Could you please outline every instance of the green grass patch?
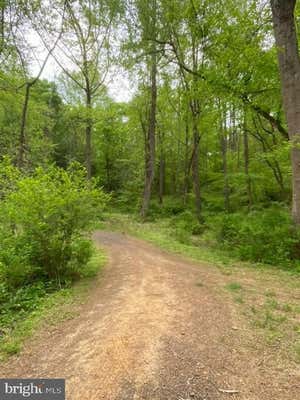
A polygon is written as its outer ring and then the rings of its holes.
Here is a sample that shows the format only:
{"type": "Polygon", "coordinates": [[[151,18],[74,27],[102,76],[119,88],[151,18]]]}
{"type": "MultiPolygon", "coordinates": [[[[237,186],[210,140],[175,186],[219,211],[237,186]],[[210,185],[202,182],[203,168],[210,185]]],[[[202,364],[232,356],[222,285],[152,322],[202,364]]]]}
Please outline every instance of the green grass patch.
{"type": "Polygon", "coordinates": [[[260,316],[260,318],[255,321],[256,326],[273,331],[277,330],[278,326],[282,324],[287,319],[285,315],[276,314],[272,312],[268,309],[266,309],[260,316]]]}
{"type": "Polygon", "coordinates": [[[240,291],[242,288],[241,284],[237,282],[232,282],[228,284],[225,287],[228,291],[233,292],[240,291]]]}
{"type": "Polygon", "coordinates": [[[276,345],[280,351],[288,357],[300,363],[300,358],[297,352],[299,351],[295,343],[299,343],[300,331],[300,325],[296,323],[297,319],[296,304],[282,303],[273,297],[273,294],[270,298],[265,292],[266,297],[264,302],[259,301],[258,304],[256,295],[247,299],[247,304],[243,307],[244,311],[244,314],[251,323],[254,328],[260,331],[267,344],[272,345],[276,345]],[[256,304],[252,304],[255,300],[256,304]]]}
{"type": "MultiPolygon", "coordinates": [[[[24,341],[28,338],[39,328],[43,326],[52,326],[66,320],[72,319],[78,315],[78,306],[84,302],[95,279],[95,276],[100,273],[107,260],[106,256],[101,250],[96,250],[85,268],[84,276],[70,287],[66,287],[49,293],[45,293],[39,300],[36,305],[27,311],[19,310],[13,317],[9,315],[1,321],[0,328],[0,361],[4,361],[11,355],[19,353],[22,348],[24,341]]],[[[8,313],[14,313],[11,309],[8,313]]]]}

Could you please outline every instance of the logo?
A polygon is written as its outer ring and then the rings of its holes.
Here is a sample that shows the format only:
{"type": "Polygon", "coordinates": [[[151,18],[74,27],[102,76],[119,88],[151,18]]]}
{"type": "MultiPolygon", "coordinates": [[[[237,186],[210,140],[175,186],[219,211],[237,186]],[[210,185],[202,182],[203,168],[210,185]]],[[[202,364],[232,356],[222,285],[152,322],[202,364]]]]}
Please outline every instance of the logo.
{"type": "Polygon", "coordinates": [[[0,379],[0,400],[19,400],[23,399],[44,400],[65,400],[65,379],[0,379]]]}

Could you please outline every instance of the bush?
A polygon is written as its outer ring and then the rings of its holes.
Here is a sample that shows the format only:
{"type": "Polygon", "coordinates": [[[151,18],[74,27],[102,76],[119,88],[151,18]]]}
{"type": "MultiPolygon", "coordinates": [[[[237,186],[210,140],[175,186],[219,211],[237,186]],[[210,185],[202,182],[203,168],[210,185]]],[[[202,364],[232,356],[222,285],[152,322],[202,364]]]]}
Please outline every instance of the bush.
{"type": "Polygon", "coordinates": [[[240,258],[257,262],[261,262],[276,265],[291,265],[293,261],[297,258],[296,250],[300,241],[300,237],[299,233],[293,225],[288,212],[278,207],[273,207],[264,211],[258,211],[245,215],[240,213],[224,215],[219,222],[217,234],[218,240],[226,247],[235,250],[240,258]]]}
{"type": "Polygon", "coordinates": [[[162,218],[172,217],[178,215],[183,212],[186,211],[181,199],[175,199],[169,196],[165,196],[162,204],[159,203],[157,199],[152,200],[150,203],[149,214],[147,218],[147,220],[154,220],[162,218]]]}
{"type": "MultiPolygon", "coordinates": [[[[38,168],[32,176],[19,176],[12,190],[6,192],[1,204],[0,215],[0,277],[8,287],[15,288],[27,283],[40,279],[55,280],[60,283],[64,280],[72,279],[80,274],[80,270],[87,262],[92,252],[90,243],[87,239],[86,235],[103,210],[107,197],[102,191],[98,189],[95,181],[87,182],[85,178],[85,170],[74,163],[67,171],[52,166],[47,170],[38,168]]],[[[12,177],[12,167],[9,166],[8,171],[12,177]]]]}
{"type": "Polygon", "coordinates": [[[173,235],[179,242],[184,243],[189,243],[192,235],[200,235],[204,232],[205,226],[202,224],[200,224],[195,215],[190,211],[185,211],[171,218],[169,224],[173,235]]]}

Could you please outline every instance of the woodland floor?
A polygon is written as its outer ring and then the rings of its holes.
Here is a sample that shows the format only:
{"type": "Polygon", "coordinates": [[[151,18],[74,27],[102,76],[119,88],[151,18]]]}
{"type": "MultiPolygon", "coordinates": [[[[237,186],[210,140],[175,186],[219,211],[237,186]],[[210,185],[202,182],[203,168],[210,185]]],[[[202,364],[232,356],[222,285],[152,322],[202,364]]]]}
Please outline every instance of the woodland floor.
{"type": "MultiPolygon", "coordinates": [[[[294,361],[279,347],[266,345],[257,330],[252,329],[246,316],[232,299],[232,293],[223,289],[233,280],[216,267],[189,261],[179,256],[172,255],[145,242],[123,234],[98,231],[94,236],[95,241],[108,250],[109,262],[102,275],[93,286],[87,302],[79,306],[78,316],[48,329],[42,329],[26,343],[23,351],[1,366],[0,377],[58,377],[66,379],[68,400],[131,400],[135,399],[154,400],[204,400],[225,399],[258,400],[297,400],[300,392],[300,365],[294,361]]],[[[249,270],[234,278],[244,287],[252,287],[272,285],[272,290],[287,296],[279,282],[260,282],[249,270]]],[[[293,296],[299,300],[300,292],[295,289],[293,296]]]]}

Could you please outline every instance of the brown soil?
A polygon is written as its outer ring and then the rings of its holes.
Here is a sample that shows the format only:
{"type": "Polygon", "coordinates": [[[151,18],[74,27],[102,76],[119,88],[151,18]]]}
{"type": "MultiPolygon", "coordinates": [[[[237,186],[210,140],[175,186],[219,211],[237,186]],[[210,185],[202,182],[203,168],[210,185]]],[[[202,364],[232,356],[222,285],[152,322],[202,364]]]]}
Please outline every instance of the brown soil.
{"type": "Polygon", "coordinates": [[[216,268],[190,262],[160,250],[149,244],[117,233],[97,232],[94,236],[96,242],[108,250],[110,261],[103,274],[91,291],[88,301],[80,307],[78,316],[47,331],[43,330],[27,343],[21,354],[12,358],[1,368],[0,377],[54,377],[66,379],[68,400],[185,400],[189,399],[198,400],[236,399],[245,400],[297,400],[300,392],[300,373],[296,363],[279,360],[272,348],[263,348],[244,317],[238,312],[229,294],[223,290],[227,278],[216,268]]]}

